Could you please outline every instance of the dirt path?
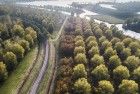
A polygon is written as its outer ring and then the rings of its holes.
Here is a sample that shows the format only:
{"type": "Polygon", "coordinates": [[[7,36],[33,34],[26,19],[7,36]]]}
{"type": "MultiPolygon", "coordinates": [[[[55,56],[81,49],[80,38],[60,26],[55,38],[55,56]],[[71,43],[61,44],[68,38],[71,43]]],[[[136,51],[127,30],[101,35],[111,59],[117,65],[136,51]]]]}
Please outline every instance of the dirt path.
{"type": "Polygon", "coordinates": [[[36,94],[36,92],[38,88],[40,82],[43,76],[47,66],[48,62],[48,58],[49,46],[47,42],[46,46],[46,50],[45,55],[44,62],[41,69],[40,70],[38,76],[35,81],[32,87],[31,88],[30,92],[28,93],[31,94],[36,94]]]}

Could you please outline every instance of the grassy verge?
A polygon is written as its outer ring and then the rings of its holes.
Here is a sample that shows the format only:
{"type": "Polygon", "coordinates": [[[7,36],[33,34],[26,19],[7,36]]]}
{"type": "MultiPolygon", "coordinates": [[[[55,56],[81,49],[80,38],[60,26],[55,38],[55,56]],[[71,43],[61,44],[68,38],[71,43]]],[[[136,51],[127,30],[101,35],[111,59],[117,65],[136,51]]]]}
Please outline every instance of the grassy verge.
{"type": "Polygon", "coordinates": [[[25,77],[28,73],[28,71],[30,67],[30,65],[31,67],[36,57],[38,52],[38,48],[36,47],[32,49],[24,58],[17,67],[16,70],[15,69],[12,73],[4,83],[3,86],[0,87],[0,94],[17,94],[18,88],[20,87],[18,87],[25,78],[25,77]]]}
{"type": "Polygon", "coordinates": [[[30,76],[29,76],[21,89],[19,93],[22,94],[27,94],[31,87],[33,83],[34,80],[35,82],[35,80],[38,75],[38,73],[42,65],[44,56],[45,54],[44,53],[45,49],[43,48],[46,47],[42,45],[41,47],[40,45],[39,54],[35,63],[31,72],[30,71],[30,76]]]}
{"type": "Polygon", "coordinates": [[[106,22],[110,23],[111,24],[120,24],[124,23],[124,20],[120,19],[107,15],[95,15],[90,17],[92,17],[92,18],[106,22]]]}

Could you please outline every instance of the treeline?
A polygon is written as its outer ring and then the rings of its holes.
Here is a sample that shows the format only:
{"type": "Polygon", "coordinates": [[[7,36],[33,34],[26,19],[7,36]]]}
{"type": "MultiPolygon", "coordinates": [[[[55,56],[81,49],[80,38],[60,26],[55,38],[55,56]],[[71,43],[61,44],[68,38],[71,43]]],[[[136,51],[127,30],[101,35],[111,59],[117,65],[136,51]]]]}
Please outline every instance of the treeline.
{"type": "Polygon", "coordinates": [[[13,20],[8,16],[6,17],[1,18],[0,25],[0,84],[5,80],[7,79],[9,73],[10,74],[16,68],[19,63],[30,50],[31,49],[34,47],[37,42],[37,32],[31,27],[25,27],[21,20],[19,19],[13,20]],[[5,18],[5,20],[2,19],[5,18]]]}
{"type": "Polygon", "coordinates": [[[65,16],[59,12],[55,11],[56,12],[44,10],[36,8],[35,9],[30,7],[22,7],[18,6],[6,5],[1,5],[0,8],[1,10],[0,15],[7,15],[7,14],[11,16],[12,17],[18,17],[22,19],[24,24],[27,26],[31,26],[35,28],[35,29],[38,33],[37,32],[38,36],[38,40],[41,42],[45,40],[46,38],[47,37],[55,31],[57,31],[59,29],[65,18],[65,16]]]}
{"type": "Polygon", "coordinates": [[[75,18],[71,17],[68,21],[66,26],[65,27],[65,33],[61,37],[59,49],[59,55],[60,61],[59,59],[58,65],[55,89],[54,94],[136,94],[140,93],[139,90],[140,86],[140,74],[139,76],[140,70],[140,41],[131,38],[123,35],[122,31],[118,30],[117,26],[112,25],[109,29],[106,24],[102,23],[99,24],[93,20],[89,21],[85,19],[82,19],[78,17],[75,18]]]}
{"type": "Polygon", "coordinates": [[[140,19],[138,18],[130,18],[128,19],[127,19],[123,25],[123,28],[126,29],[127,29],[140,33],[140,19]]]}

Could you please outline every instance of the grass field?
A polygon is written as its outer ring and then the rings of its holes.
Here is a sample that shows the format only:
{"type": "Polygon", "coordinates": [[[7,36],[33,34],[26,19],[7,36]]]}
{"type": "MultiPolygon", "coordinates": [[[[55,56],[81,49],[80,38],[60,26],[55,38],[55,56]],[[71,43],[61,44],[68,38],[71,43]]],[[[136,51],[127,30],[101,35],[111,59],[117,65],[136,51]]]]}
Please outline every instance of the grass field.
{"type": "Polygon", "coordinates": [[[124,22],[124,20],[117,18],[107,15],[95,15],[90,17],[92,17],[92,18],[106,22],[110,23],[111,24],[123,24],[124,22]]]}
{"type": "Polygon", "coordinates": [[[17,67],[8,78],[0,88],[0,94],[17,94],[18,89],[20,85],[25,78],[25,77],[28,73],[28,71],[30,67],[30,65],[31,67],[33,63],[36,58],[38,51],[38,47],[36,47],[32,49],[24,58],[17,67]]]}

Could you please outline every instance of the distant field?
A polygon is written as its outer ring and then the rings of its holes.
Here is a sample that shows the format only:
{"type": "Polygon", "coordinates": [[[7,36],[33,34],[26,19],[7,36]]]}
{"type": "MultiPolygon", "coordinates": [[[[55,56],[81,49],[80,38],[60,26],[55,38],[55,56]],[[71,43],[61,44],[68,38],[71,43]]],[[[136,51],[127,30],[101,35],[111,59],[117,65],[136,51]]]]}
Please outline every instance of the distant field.
{"type": "Polygon", "coordinates": [[[95,15],[90,17],[92,17],[92,18],[106,22],[110,23],[111,24],[120,24],[124,23],[124,20],[119,19],[111,16],[105,15],[95,15]]]}

